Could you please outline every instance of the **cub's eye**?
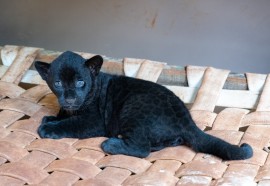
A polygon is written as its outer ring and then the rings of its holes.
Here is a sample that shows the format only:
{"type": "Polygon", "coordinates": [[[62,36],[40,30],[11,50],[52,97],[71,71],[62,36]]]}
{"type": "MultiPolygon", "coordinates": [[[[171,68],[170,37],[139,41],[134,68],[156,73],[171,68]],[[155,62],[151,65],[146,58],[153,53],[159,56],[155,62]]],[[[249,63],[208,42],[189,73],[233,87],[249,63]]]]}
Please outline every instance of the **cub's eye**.
{"type": "Polygon", "coordinates": [[[56,86],[54,87],[62,87],[62,85],[61,81],[55,81],[54,85],[56,86]]]}
{"type": "Polygon", "coordinates": [[[79,88],[83,87],[85,84],[86,83],[82,80],[78,80],[76,83],[76,87],[79,88]]]}

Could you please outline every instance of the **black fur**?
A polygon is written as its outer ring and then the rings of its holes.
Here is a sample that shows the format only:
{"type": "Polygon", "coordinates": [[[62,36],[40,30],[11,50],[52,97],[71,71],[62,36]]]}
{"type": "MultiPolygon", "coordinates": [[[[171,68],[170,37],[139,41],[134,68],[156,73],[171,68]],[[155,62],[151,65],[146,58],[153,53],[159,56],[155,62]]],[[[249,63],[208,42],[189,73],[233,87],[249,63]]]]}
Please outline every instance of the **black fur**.
{"type": "Polygon", "coordinates": [[[61,109],[57,117],[49,116],[44,117],[38,131],[40,137],[57,139],[66,137],[71,138],[85,138],[101,136],[109,137],[110,138],[102,143],[102,149],[106,152],[112,154],[122,154],[140,157],[147,157],[151,151],[155,151],[170,146],[187,145],[197,152],[201,152],[213,154],[225,160],[233,160],[246,159],[252,157],[253,153],[252,149],[247,143],[240,146],[232,145],[218,138],[209,135],[200,130],[191,118],[190,114],[181,100],[169,90],[160,85],[150,82],[127,77],[110,75],[105,73],[99,72],[103,61],[101,56],[96,56],[87,60],[76,54],[71,52],[65,52],[56,59],[49,65],[42,62],[36,62],[35,66],[41,76],[46,82],[58,99],[61,109]]]}

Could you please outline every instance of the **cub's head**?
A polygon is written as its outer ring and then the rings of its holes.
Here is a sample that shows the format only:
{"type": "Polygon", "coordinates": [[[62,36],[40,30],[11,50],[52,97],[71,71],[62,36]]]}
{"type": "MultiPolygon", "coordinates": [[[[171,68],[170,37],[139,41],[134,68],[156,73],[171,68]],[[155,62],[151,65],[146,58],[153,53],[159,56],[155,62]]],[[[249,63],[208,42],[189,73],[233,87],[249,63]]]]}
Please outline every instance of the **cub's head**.
{"type": "Polygon", "coordinates": [[[79,55],[72,52],[68,51],[63,53],[58,57],[50,64],[44,62],[36,61],[35,66],[43,80],[45,80],[52,91],[57,97],[60,105],[63,109],[68,110],[77,110],[83,107],[91,98],[95,93],[96,86],[95,83],[96,76],[98,75],[102,65],[103,61],[102,57],[98,55],[91,58],[87,60],[83,58],[79,55]]]}

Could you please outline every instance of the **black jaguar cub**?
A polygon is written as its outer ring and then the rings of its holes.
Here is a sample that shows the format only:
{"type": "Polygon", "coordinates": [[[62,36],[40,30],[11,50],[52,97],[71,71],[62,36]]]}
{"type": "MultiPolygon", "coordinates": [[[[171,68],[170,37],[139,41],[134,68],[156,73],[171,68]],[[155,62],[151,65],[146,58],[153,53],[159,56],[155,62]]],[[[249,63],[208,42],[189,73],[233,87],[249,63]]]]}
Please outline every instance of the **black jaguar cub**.
{"type": "Polygon", "coordinates": [[[122,154],[139,157],[147,157],[151,151],[156,151],[169,146],[187,145],[197,152],[209,153],[217,156],[225,160],[233,160],[246,159],[252,157],[253,153],[251,146],[243,143],[240,147],[236,145],[232,145],[220,139],[207,134],[200,130],[193,121],[190,114],[181,100],[169,90],[162,86],[151,82],[128,77],[111,75],[100,72],[103,61],[102,57],[97,55],[87,60],[72,52],[67,51],[62,54],[50,64],[42,62],[36,62],[35,66],[41,77],[45,80],[52,91],[57,97],[61,108],[57,117],[51,116],[44,117],[38,131],[40,137],[57,139],[62,138],[87,138],[101,136],[109,137],[109,139],[103,142],[101,146],[106,153],[115,154],[122,154]]]}

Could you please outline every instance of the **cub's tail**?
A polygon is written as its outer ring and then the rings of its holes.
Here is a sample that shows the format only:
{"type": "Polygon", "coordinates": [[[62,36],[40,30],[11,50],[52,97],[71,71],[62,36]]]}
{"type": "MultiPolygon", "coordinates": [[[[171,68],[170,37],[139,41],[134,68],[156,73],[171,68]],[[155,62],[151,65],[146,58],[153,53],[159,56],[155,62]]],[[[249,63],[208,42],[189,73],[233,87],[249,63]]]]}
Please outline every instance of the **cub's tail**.
{"type": "Polygon", "coordinates": [[[240,147],[236,145],[233,145],[219,138],[210,135],[202,131],[195,125],[191,126],[190,126],[186,132],[187,133],[184,138],[186,138],[184,140],[194,151],[199,152],[205,153],[212,154],[221,158],[224,160],[241,160],[251,158],[253,155],[253,151],[251,146],[245,143],[240,146],[240,147]]]}

